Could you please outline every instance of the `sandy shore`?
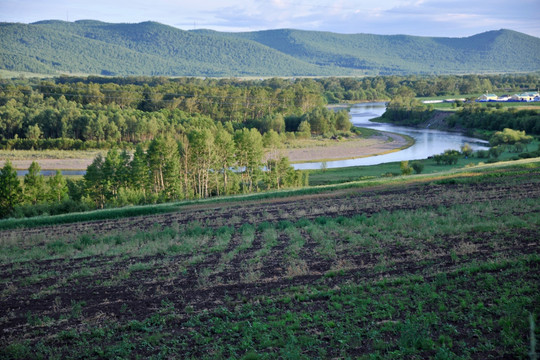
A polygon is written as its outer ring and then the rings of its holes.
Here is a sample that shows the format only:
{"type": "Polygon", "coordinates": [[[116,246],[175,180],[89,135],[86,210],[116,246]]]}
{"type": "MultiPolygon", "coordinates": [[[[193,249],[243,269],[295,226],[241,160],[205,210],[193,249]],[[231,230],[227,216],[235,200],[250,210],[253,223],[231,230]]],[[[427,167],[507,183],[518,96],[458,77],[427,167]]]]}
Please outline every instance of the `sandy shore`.
{"type": "MultiPolygon", "coordinates": [[[[367,139],[363,138],[350,139],[332,142],[328,143],[328,140],[323,141],[319,144],[315,143],[306,147],[290,149],[282,149],[279,153],[280,156],[287,156],[292,163],[324,161],[357,158],[372,156],[386,153],[396,151],[409,145],[409,140],[405,137],[397,134],[385,133],[379,135],[373,136],[367,139]]],[[[54,170],[58,169],[67,170],[85,170],[92,162],[94,158],[68,158],[64,159],[52,158],[43,158],[32,160],[12,160],[11,162],[16,169],[23,170],[28,169],[32,161],[37,161],[42,170],[54,170]]],[[[0,168],[5,164],[4,159],[0,159],[0,168]]]]}
{"type": "Polygon", "coordinates": [[[344,141],[337,141],[332,144],[326,144],[323,146],[313,146],[294,149],[289,149],[281,150],[281,155],[287,156],[292,163],[325,161],[330,160],[338,160],[367,157],[386,153],[398,150],[411,145],[409,140],[405,137],[397,134],[389,133],[381,133],[381,135],[371,137],[367,139],[363,138],[352,139],[344,141]]]}
{"type": "MultiPolygon", "coordinates": [[[[42,170],[54,170],[58,169],[63,170],[85,170],[92,162],[94,158],[87,158],[83,159],[47,159],[25,160],[11,160],[13,167],[19,170],[26,170],[31,166],[32,161],[36,161],[40,166],[42,170]]],[[[0,159],[0,168],[4,165],[5,161],[0,159]]]]}

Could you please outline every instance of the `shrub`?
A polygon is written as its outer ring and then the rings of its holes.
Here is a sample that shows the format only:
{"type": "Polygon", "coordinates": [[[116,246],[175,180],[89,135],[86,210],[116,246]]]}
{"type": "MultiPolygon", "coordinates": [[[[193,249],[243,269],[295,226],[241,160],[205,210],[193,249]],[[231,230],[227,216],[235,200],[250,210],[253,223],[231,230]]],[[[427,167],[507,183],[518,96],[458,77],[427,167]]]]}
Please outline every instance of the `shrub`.
{"type": "Polygon", "coordinates": [[[497,146],[494,146],[489,149],[489,156],[492,158],[498,158],[504,151],[505,147],[501,145],[497,146]]]}
{"type": "Polygon", "coordinates": [[[422,172],[424,168],[424,164],[420,162],[413,162],[411,165],[415,173],[418,174],[422,173],[422,172]]]}
{"type": "Polygon", "coordinates": [[[410,166],[408,161],[401,161],[400,166],[401,174],[404,175],[409,175],[413,172],[413,168],[410,166]]]}
{"type": "Polygon", "coordinates": [[[460,156],[460,152],[456,150],[445,150],[444,153],[438,155],[434,155],[433,158],[438,165],[442,163],[443,164],[448,165],[457,164],[457,162],[460,156]]]}
{"type": "Polygon", "coordinates": [[[461,152],[467,159],[471,154],[472,156],[473,151],[470,145],[466,143],[465,144],[461,146],[461,152]]]}
{"type": "Polygon", "coordinates": [[[524,143],[526,144],[532,142],[532,136],[526,135],[525,131],[513,130],[514,129],[505,128],[502,132],[498,131],[491,137],[490,141],[490,145],[494,146],[508,144],[514,144],[518,142],[524,143]]]}
{"type": "Polygon", "coordinates": [[[476,153],[476,157],[479,158],[488,158],[489,156],[489,151],[487,150],[478,150],[476,153]]]}

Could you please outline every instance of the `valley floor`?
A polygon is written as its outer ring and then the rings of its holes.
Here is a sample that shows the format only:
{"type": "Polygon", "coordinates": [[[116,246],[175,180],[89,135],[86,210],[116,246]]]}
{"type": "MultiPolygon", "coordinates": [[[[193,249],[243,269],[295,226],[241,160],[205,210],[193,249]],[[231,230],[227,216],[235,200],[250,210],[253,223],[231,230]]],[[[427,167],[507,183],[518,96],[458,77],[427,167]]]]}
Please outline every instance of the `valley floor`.
{"type": "Polygon", "coordinates": [[[397,185],[344,189],[324,193],[286,198],[190,205],[175,213],[35,228],[0,231],[0,358],[108,358],[112,357],[179,358],[371,358],[449,358],[456,359],[527,358],[529,347],[529,313],[537,324],[540,305],[540,173],[537,162],[458,177],[397,185]]]}

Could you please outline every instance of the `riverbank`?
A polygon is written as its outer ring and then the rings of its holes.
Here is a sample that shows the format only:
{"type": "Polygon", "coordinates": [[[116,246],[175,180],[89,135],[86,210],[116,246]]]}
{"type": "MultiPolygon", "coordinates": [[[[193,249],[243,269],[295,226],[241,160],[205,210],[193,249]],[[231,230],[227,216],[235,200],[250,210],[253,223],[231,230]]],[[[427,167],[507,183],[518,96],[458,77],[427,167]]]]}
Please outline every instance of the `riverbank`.
{"type": "Polygon", "coordinates": [[[370,120],[371,122],[380,123],[390,124],[398,126],[406,126],[411,128],[439,130],[443,131],[464,133],[466,129],[459,127],[450,127],[446,121],[449,117],[455,113],[455,111],[449,110],[434,110],[430,118],[424,122],[418,123],[411,123],[404,121],[397,123],[393,121],[383,118],[382,116],[376,117],[370,120]]]}
{"type": "Polygon", "coordinates": [[[280,156],[287,156],[292,164],[343,160],[376,156],[402,150],[411,146],[414,144],[414,139],[408,136],[389,132],[379,132],[369,138],[357,137],[345,140],[312,140],[306,143],[306,145],[300,148],[284,149],[280,150],[280,156]]]}
{"type": "MultiPolygon", "coordinates": [[[[394,161],[378,164],[322,169],[316,169],[310,170],[309,181],[310,186],[330,185],[350,182],[353,181],[375,179],[390,177],[402,177],[400,161],[394,161]]],[[[506,162],[510,165],[519,158],[519,153],[512,152],[507,148],[497,159],[489,158],[479,158],[477,154],[467,157],[460,157],[456,164],[438,164],[432,159],[418,159],[413,161],[422,165],[422,174],[438,174],[453,171],[457,171],[464,168],[473,170],[489,163],[494,166],[506,162]]],[[[540,144],[539,140],[535,140],[530,144],[528,144],[526,151],[533,151],[539,148],[540,144]]],[[[519,162],[527,162],[527,160],[519,160],[519,162]]]]}
{"type": "Polygon", "coordinates": [[[42,170],[85,170],[92,162],[95,157],[99,154],[105,157],[106,151],[100,150],[39,150],[0,150],[0,167],[4,166],[6,160],[10,160],[14,168],[20,170],[27,170],[34,160],[39,164],[42,170]]]}
{"type": "MultiPolygon", "coordinates": [[[[414,145],[414,139],[405,135],[388,132],[379,132],[367,138],[361,136],[345,139],[312,139],[299,141],[294,148],[282,149],[278,152],[279,156],[287,156],[291,163],[305,163],[343,160],[381,155],[402,150],[414,145]]],[[[5,160],[9,159],[16,170],[27,170],[33,161],[37,162],[42,170],[85,170],[92,162],[95,157],[100,153],[104,156],[104,152],[97,151],[93,152],[65,151],[32,151],[19,150],[15,151],[0,151],[0,167],[4,166],[5,160]]]]}

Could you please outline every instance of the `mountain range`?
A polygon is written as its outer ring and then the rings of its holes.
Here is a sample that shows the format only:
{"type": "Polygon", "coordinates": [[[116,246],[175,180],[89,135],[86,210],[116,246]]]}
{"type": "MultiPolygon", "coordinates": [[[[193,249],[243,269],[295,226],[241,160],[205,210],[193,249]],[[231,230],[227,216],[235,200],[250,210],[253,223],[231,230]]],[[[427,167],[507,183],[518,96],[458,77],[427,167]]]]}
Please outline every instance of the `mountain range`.
{"type": "Polygon", "coordinates": [[[344,76],[377,75],[495,73],[529,72],[540,70],[540,38],[505,29],[490,31],[464,38],[428,37],[400,35],[346,34],[288,29],[233,33],[208,30],[184,30],[154,22],[145,22],[136,24],[114,23],[86,20],[72,22],[49,20],[30,24],[12,23],[0,23],[0,69],[49,74],[92,74],[121,76],[134,75],[235,77],[250,76],[344,76]]]}

